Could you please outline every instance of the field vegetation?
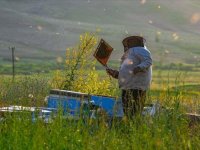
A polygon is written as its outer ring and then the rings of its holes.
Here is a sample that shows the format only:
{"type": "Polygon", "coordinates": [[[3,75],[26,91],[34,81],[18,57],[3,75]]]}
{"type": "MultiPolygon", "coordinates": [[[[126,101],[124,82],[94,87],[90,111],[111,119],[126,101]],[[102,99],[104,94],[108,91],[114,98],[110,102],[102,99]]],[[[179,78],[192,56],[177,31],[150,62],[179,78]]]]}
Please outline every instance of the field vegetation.
{"type": "Polygon", "coordinates": [[[36,115],[34,121],[32,114],[26,111],[18,113],[4,113],[0,111],[0,150],[9,149],[74,149],[99,150],[110,149],[114,150],[129,149],[141,150],[146,149],[179,149],[200,150],[200,124],[191,121],[184,113],[195,113],[200,114],[200,45],[199,41],[200,29],[200,1],[195,0],[143,0],[49,0],[0,0],[0,107],[15,105],[35,107],[47,107],[46,97],[51,89],[62,89],[93,94],[98,94],[116,97],[119,100],[121,94],[116,80],[111,78],[106,74],[105,70],[92,56],[98,42],[102,38],[115,48],[108,63],[111,68],[118,69],[120,64],[120,58],[123,52],[122,39],[130,35],[142,35],[148,40],[146,44],[153,56],[153,74],[151,86],[147,96],[146,104],[158,103],[163,109],[153,117],[148,115],[138,117],[133,120],[129,120],[125,117],[121,119],[114,118],[111,123],[106,120],[107,116],[101,116],[97,119],[91,119],[85,120],[81,118],[77,120],[63,116],[61,108],[48,124],[36,115]],[[15,46],[15,77],[12,76],[12,64],[10,47],[15,46]],[[84,33],[88,31],[93,33],[84,33]]]}
{"type": "MultiPolygon", "coordinates": [[[[148,93],[148,98],[146,103],[150,103],[159,102],[163,107],[168,108],[153,116],[143,116],[130,120],[123,118],[122,120],[114,119],[112,124],[109,126],[103,117],[98,120],[91,119],[86,122],[81,119],[77,120],[63,118],[62,113],[58,114],[51,123],[46,123],[39,118],[33,122],[29,113],[12,113],[0,114],[4,118],[0,122],[0,149],[200,149],[200,124],[191,124],[190,120],[184,115],[187,112],[200,113],[200,105],[199,101],[200,97],[200,84],[199,86],[200,77],[199,68],[191,65],[188,70],[182,69],[183,65],[176,65],[171,69],[170,65],[166,66],[161,63],[153,66],[154,73],[151,88],[148,93]]],[[[109,78],[103,69],[94,61],[88,61],[94,51],[98,38],[96,35],[87,33],[80,36],[80,41],[77,47],[67,49],[64,70],[53,71],[49,73],[37,73],[30,75],[17,75],[13,81],[12,75],[1,75],[0,86],[0,106],[18,105],[29,106],[46,106],[45,97],[49,94],[49,90],[55,88],[85,92],[91,94],[100,94],[114,96],[118,99],[120,98],[120,92],[117,86],[117,81],[109,78]]],[[[118,68],[116,64],[111,62],[110,66],[118,68]]]]}

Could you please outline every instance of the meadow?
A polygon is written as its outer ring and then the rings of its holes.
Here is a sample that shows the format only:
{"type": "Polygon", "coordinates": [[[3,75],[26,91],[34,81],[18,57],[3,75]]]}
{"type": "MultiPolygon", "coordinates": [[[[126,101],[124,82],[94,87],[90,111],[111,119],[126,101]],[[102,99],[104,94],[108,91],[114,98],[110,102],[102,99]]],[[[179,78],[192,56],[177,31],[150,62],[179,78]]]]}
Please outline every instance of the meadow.
{"type": "MultiPolygon", "coordinates": [[[[114,121],[111,127],[107,126],[104,119],[99,121],[95,120],[90,120],[87,124],[80,119],[79,121],[69,119],[65,119],[59,114],[51,123],[47,124],[42,120],[39,119],[32,123],[31,115],[27,113],[13,114],[5,114],[5,119],[0,121],[0,148],[3,149],[200,149],[200,124],[194,124],[191,125],[189,119],[183,115],[187,112],[200,113],[200,105],[199,100],[200,96],[199,91],[199,85],[195,86],[189,79],[183,82],[179,73],[170,75],[165,72],[155,71],[154,80],[153,80],[151,89],[148,94],[148,103],[158,101],[163,105],[161,106],[172,108],[168,111],[163,111],[153,117],[147,116],[128,121],[124,119],[120,121],[114,121]]],[[[13,83],[11,76],[1,76],[1,92],[0,96],[1,102],[1,106],[17,105],[28,106],[46,106],[44,99],[49,94],[49,90],[52,89],[52,75],[44,75],[17,76],[13,83]]],[[[195,77],[199,80],[195,73],[191,73],[189,77],[195,77]]],[[[182,78],[186,77],[184,74],[182,78]]],[[[119,96],[119,94],[114,96],[119,96]]]]}
{"type": "MultiPolygon", "coordinates": [[[[200,124],[191,124],[190,120],[184,115],[187,112],[200,113],[200,105],[199,101],[200,97],[199,89],[200,73],[195,65],[189,67],[189,70],[184,70],[184,65],[177,65],[176,69],[162,64],[153,66],[153,78],[146,102],[147,103],[159,102],[164,107],[170,109],[165,109],[154,116],[142,116],[138,117],[133,120],[128,120],[124,118],[121,120],[114,119],[112,125],[108,126],[104,118],[97,120],[91,119],[85,122],[81,119],[77,120],[67,119],[60,114],[55,117],[52,122],[47,124],[43,120],[39,119],[33,122],[30,114],[25,112],[18,114],[13,113],[1,114],[1,116],[5,118],[0,120],[0,149],[120,149],[200,149],[200,124]]],[[[55,88],[78,91],[93,94],[100,94],[112,96],[120,98],[120,91],[117,86],[117,81],[108,77],[105,72],[95,61],[88,61],[88,56],[92,53],[97,42],[97,37],[86,34],[80,37],[80,42],[77,48],[66,49],[66,53],[65,70],[52,71],[51,73],[35,73],[31,75],[16,75],[14,81],[11,75],[1,75],[0,86],[0,106],[18,105],[27,106],[46,106],[45,97],[49,94],[49,90],[55,88]]]]}

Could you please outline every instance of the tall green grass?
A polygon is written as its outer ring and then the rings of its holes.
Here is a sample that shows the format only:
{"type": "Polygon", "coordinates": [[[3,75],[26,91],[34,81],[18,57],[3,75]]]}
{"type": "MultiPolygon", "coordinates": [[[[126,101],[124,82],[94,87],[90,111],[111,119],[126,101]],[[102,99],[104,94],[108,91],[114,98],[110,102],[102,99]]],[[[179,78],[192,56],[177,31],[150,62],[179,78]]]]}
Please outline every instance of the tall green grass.
{"type": "MultiPolygon", "coordinates": [[[[30,113],[8,114],[4,116],[5,119],[0,121],[0,149],[200,149],[200,128],[199,124],[191,126],[188,119],[183,115],[186,111],[186,110],[182,102],[182,89],[166,90],[161,88],[159,91],[159,101],[171,108],[170,110],[163,111],[153,117],[147,116],[128,121],[124,119],[114,121],[112,125],[109,127],[103,119],[99,121],[95,120],[91,120],[87,123],[84,123],[81,119],[77,121],[69,119],[65,119],[59,114],[51,123],[47,124],[42,120],[39,119],[34,122],[32,122],[30,113]]],[[[51,81],[52,77],[40,76],[17,76],[16,80],[13,82],[11,77],[7,76],[1,76],[0,85],[1,93],[0,91],[1,106],[17,104],[17,105],[38,106],[45,106],[44,98],[48,95],[49,89],[51,89],[51,81]]],[[[153,86],[149,94],[148,102],[152,102],[155,97],[157,89],[153,86]]],[[[170,82],[175,82],[178,86],[181,81],[177,81],[173,78],[169,78],[170,82]]],[[[165,73],[160,73],[161,80],[164,80],[165,73]]],[[[191,107],[195,104],[191,105],[188,102],[188,107],[191,107]]],[[[199,103],[195,107],[199,108],[199,103]]],[[[161,81],[160,83],[165,83],[161,81]]]]}
{"type": "Polygon", "coordinates": [[[173,110],[167,112],[163,112],[153,117],[148,116],[134,119],[136,120],[128,121],[123,120],[121,121],[114,121],[111,127],[107,127],[101,119],[99,124],[93,119],[93,123],[87,124],[81,120],[77,121],[63,119],[62,116],[57,116],[52,123],[46,124],[40,119],[33,123],[31,119],[27,119],[30,115],[26,114],[6,115],[6,120],[0,122],[0,149],[101,149],[170,149],[199,149],[200,145],[199,131],[200,127],[196,127],[195,135],[189,127],[187,119],[183,118],[181,115],[182,113],[179,106],[176,103],[173,110]]]}

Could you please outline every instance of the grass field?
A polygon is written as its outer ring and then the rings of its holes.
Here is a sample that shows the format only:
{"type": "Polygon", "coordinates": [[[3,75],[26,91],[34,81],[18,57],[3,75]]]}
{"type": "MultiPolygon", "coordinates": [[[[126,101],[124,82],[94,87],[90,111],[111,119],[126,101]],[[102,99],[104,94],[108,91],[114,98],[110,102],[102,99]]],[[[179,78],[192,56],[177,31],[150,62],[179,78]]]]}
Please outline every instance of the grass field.
{"type": "Polygon", "coordinates": [[[185,113],[200,113],[200,45],[199,40],[200,28],[200,2],[196,0],[158,0],[154,1],[146,0],[76,0],[17,0],[0,0],[0,7],[0,107],[13,105],[47,107],[46,97],[51,89],[57,88],[102,95],[113,96],[119,99],[121,95],[117,80],[109,78],[104,68],[91,57],[100,38],[104,38],[114,49],[108,65],[115,69],[119,68],[123,48],[121,42],[124,37],[134,34],[142,34],[147,40],[146,44],[152,53],[153,61],[153,74],[151,87],[147,94],[146,104],[158,102],[164,109],[154,116],[142,116],[129,120],[125,117],[121,119],[114,119],[112,124],[108,124],[105,116],[98,119],[79,120],[67,119],[59,112],[50,123],[46,123],[40,117],[33,121],[31,113],[24,112],[18,113],[6,113],[0,112],[0,150],[43,149],[59,149],[114,150],[166,149],[183,149],[200,150],[200,124],[192,122],[186,117],[185,113]],[[11,52],[8,46],[15,46],[15,77],[13,81],[12,72],[11,52]],[[92,34],[86,32],[96,33],[96,30],[101,30],[92,39],[88,47],[87,42],[92,34]],[[77,42],[80,36],[80,43],[77,42]],[[83,48],[87,44],[87,49],[83,48]]]}
{"type": "MultiPolygon", "coordinates": [[[[124,120],[120,121],[114,121],[112,127],[108,127],[104,119],[97,123],[97,120],[91,120],[86,123],[81,120],[77,121],[62,118],[62,115],[55,118],[52,123],[48,124],[39,119],[34,124],[31,120],[31,115],[26,113],[15,114],[11,115],[7,114],[6,119],[0,122],[0,128],[1,132],[0,137],[0,148],[3,149],[81,149],[161,149],[200,149],[200,125],[189,125],[189,120],[182,115],[186,112],[196,112],[200,113],[199,72],[169,71],[165,71],[155,70],[152,83],[151,90],[149,91],[147,103],[157,100],[164,106],[173,108],[172,110],[164,111],[153,117],[148,116],[129,121],[124,120]]],[[[49,74],[39,74],[35,75],[26,75],[16,76],[15,82],[12,82],[12,76],[1,76],[0,87],[0,91],[1,106],[11,105],[36,106],[46,106],[44,100],[52,87],[51,84],[53,75],[49,74]]],[[[99,74],[106,75],[102,70],[99,74]]],[[[111,82],[115,83],[117,81],[113,80],[111,82]]]]}
{"type": "MultiPolygon", "coordinates": [[[[167,64],[162,62],[153,64],[153,74],[151,87],[147,95],[146,104],[158,102],[164,109],[154,116],[142,116],[134,118],[134,120],[130,120],[125,117],[121,119],[114,119],[111,124],[108,123],[105,116],[97,119],[83,119],[75,120],[71,118],[66,119],[61,112],[48,123],[35,115],[37,119],[33,121],[32,114],[25,111],[22,113],[0,113],[1,118],[0,123],[0,149],[95,149],[165,149],[200,149],[200,125],[189,120],[184,113],[200,113],[200,82],[200,74],[198,65],[178,63],[178,64],[173,63],[167,64]]],[[[90,57],[96,43],[95,36],[85,50],[85,45],[90,38],[91,34],[85,34],[78,47],[66,52],[66,61],[64,65],[60,58],[47,64],[38,60],[39,67],[32,64],[32,68],[23,68],[28,66],[23,63],[16,62],[22,67],[18,68],[18,72],[13,80],[12,75],[0,75],[0,106],[8,106],[12,105],[46,107],[47,105],[45,99],[51,89],[58,88],[94,94],[100,94],[112,96],[120,98],[120,91],[117,85],[117,80],[109,78],[104,69],[94,61],[87,61],[90,57]],[[61,69],[56,72],[47,67],[53,67],[50,63],[54,64],[56,69],[61,69]],[[43,67],[47,72],[39,70],[43,67]],[[26,73],[32,69],[32,73],[26,73]]],[[[119,67],[119,61],[110,61],[109,66],[116,69],[119,67]]],[[[7,67],[11,68],[10,62],[7,67]]],[[[27,65],[29,61],[24,60],[27,65]]]]}

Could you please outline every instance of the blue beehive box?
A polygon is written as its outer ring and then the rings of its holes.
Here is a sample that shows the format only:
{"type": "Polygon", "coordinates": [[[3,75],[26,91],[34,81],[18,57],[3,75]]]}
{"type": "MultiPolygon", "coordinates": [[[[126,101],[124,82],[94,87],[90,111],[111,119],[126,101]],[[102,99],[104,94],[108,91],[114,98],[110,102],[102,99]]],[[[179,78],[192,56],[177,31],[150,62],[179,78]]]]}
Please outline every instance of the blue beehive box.
{"type": "Polygon", "coordinates": [[[84,93],[77,92],[64,90],[59,90],[55,89],[50,91],[50,94],[48,98],[48,108],[52,108],[63,109],[63,110],[65,114],[68,113],[70,115],[79,115],[81,105],[81,101],[82,101],[88,100],[88,95],[84,93]]]}
{"type": "Polygon", "coordinates": [[[54,89],[50,91],[50,94],[48,100],[48,107],[51,108],[61,108],[63,109],[65,114],[67,113],[67,114],[75,116],[76,115],[80,115],[80,110],[83,103],[87,103],[102,108],[106,112],[108,116],[112,116],[121,117],[123,116],[123,113],[122,104],[120,100],[116,100],[114,97],[110,97],[101,95],[89,95],[85,93],[78,92],[72,91],[62,90],[54,89]]]}
{"type": "Polygon", "coordinates": [[[91,95],[91,102],[95,103],[93,104],[99,107],[104,109],[107,112],[108,116],[123,117],[123,113],[122,102],[121,100],[117,100],[113,97],[111,97],[100,95],[91,95]]]}

